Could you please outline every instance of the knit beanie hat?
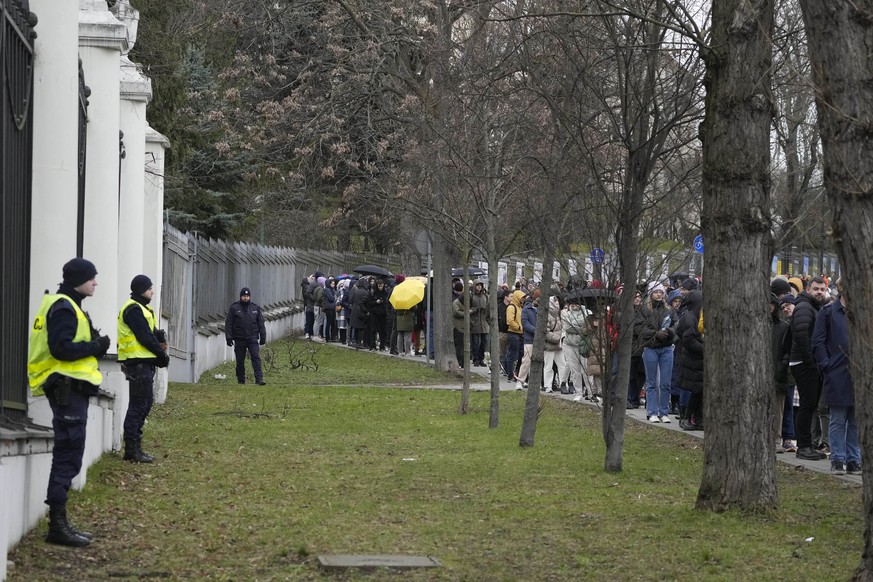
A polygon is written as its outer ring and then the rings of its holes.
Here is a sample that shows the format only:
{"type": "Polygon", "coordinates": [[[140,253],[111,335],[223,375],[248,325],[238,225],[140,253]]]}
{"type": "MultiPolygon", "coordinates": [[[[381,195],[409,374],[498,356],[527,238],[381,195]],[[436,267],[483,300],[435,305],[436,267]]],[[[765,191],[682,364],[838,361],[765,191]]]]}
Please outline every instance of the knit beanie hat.
{"type": "Polygon", "coordinates": [[[683,297],[681,291],[677,290],[672,290],[668,295],[667,299],[667,303],[668,305],[674,303],[672,302],[678,298],[680,299],[683,297]]]}
{"type": "Polygon", "coordinates": [[[788,279],[788,283],[794,288],[796,293],[800,293],[804,290],[804,286],[802,280],[797,277],[792,277],[788,279]]]}
{"type": "Polygon", "coordinates": [[[91,262],[85,259],[77,257],[67,262],[63,267],[63,282],[75,288],[92,279],[97,275],[97,271],[95,265],[91,262]]]}
{"type": "Polygon", "coordinates": [[[141,274],[133,278],[130,285],[130,288],[133,294],[140,296],[150,288],[154,285],[151,280],[148,276],[141,274]]]}
{"type": "Polygon", "coordinates": [[[650,294],[656,292],[654,291],[658,291],[665,292],[665,288],[662,284],[658,283],[651,287],[649,291],[650,294]]]}
{"type": "Polygon", "coordinates": [[[402,274],[396,274],[395,277],[395,282],[398,284],[404,282],[406,277],[402,274]]]}
{"type": "Polygon", "coordinates": [[[320,277],[318,277],[316,281],[318,285],[324,286],[326,282],[326,278],[322,276],[320,277]]]}
{"type": "Polygon", "coordinates": [[[780,277],[776,277],[771,281],[770,286],[770,291],[778,297],[792,292],[792,287],[785,278],[780,277]]]}
{"type": "Polygon", "coordinates": [[[251,293],[249,288],[247,287],[243,287],[240,292],[240,297],[241,297],[245,295],[251,296],[251,293]]]}

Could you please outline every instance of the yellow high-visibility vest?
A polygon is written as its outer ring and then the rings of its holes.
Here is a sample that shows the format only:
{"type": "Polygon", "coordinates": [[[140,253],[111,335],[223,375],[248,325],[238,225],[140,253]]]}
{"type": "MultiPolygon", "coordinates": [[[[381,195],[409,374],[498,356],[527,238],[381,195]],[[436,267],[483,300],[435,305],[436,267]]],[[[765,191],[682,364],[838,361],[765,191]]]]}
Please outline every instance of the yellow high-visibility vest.
{"type": "Polygon", "coordinates": [[[28,365],[28,380],[34,396],[44,395],[43,387],[49,375],[56,373],[98,386],[102,383],[102,376],[98,368],[97,357],[89,356],[73,361],[63,361],[55,359],[51,354],[48,344],[47,315],[51,307],[59,300],[66,301],[72,306],[77,318],[78,325],[73,342],[92,342],[91,326],[88,318],[78,305],[66,295],[62,294],[49,295],[45,294],[33,324],[29,342],[28,365]]]}
{"type": "Polygon", "coordinates": [[[153,310],[149,307],[141,304],[133,299],[128,299],[122,307],[118,316],[118,360],[121,361],[137,358],[154,358],[155,354],[141,344],[139,342],[133,332],[123,319],[124,312],[132,305],[135,305],[141,309],[150,330],[154,332],[156,328],[155,316],[153,310]]]}

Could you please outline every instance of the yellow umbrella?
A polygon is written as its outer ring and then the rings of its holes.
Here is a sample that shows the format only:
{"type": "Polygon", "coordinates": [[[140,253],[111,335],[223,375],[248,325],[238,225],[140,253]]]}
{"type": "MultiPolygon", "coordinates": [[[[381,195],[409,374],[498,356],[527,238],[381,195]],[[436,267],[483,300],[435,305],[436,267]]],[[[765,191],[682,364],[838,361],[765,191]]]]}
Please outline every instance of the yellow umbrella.
{"type": "Polygon", "coordinates": [[[402,310],[410,309],[419,303],[424,299],[425,291],[425,286],[423,282],[415,279],[408,278],[396,286],[392,291],[389,300],[396,310],[402,310]]]}

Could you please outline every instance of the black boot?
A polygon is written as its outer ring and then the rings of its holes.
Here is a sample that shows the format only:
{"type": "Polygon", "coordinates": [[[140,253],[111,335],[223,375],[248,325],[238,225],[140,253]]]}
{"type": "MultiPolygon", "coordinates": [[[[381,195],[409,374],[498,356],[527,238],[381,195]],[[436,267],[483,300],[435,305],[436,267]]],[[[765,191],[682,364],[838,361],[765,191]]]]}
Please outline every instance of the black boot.
{"type": "Polygon", "coordinates": [[[560,392],[565,395],[570,394],[570,392],[568,387],[566,383],[561,383],[560,388],[560,392]]]}
{"type": "Polygon", "coordinates": [[[569,380],[568,385],[568,394],[576,394],[576,390],[573,382],[569,380]]]}
{"type": "Polygon", "coordinates": [[[142,451],[141,446],[141,441],[138,439],[125,439],[125,451],[123,460],[138,463],[151,463],[154,461],[154,457],[142,451]]]}
{"type": "Polygon", "coordinates": [[[90,534],[77,531],[67,522],[66,507],[51,507],[49,513],[49,528],[45,540],[49,543],[68,546],[79,547],[83,547],[89,545],[91,541],[90,534]]]}

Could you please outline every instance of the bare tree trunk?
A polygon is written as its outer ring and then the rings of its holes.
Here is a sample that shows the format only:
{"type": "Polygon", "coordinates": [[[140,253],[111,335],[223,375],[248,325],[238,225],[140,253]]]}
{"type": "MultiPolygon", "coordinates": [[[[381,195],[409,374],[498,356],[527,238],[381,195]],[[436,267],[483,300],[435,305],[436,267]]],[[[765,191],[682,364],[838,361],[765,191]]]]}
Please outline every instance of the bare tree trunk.
{"type": "Polygon", "coordinates": [[[549,302],[553,280],[553,267],[555,252],[552,245],[547,245],[544,259],[543,278],[540,286],[541,292],[537,314],[537,323],[532,352],[531,363],[528,379],[528,388],[520,440],[520,447],[533,447],[540,406],[540,389],[542,385],[544,362],[545,335],[548,323],[549,311],[549,302]]]}
{"type": "Polygon", "coordinates": [[[873,382],[873,359],[863,356],[870,351],[869,333],[873,326],[873,280],[870,276],[870,261],[873,256],[873,142],[870,138],[870,129],[873,125],[873,61],[869,49],[873,40],[873,8],[870,1],[851,3],[833,0],[800,0],[806,27],[817,99],[818,120],[824,148],[825,183],[826,191],[833,208],[833,232],[843,273],[843,285],[846,296],[852,361],[852,375],[862,456],[864,514],[865,518],[864,547],[859,565],[854,575],[854,580],[873,580],[873,433],[873,399],[869,390],[873,382]]]}
{"type": "Polygon", "coordinates": [[[434,232],[433,239],[433,277],[432,281],[433,309],[434,343],[435,367],[442,371],[454,371],[458,369],[454,356],[450,289],[453,249],[448,241],[438,232],[434,232]]]}
{"type": "Polygon", "coordinates": [[[491,361],[489,423],[489,429],[499,428],[500,399],[500,384],[502,377],[500,352],[498,304],[498,284],[497,280],[498,266],[493,220],[489,220],[486,224],[486,253],[489,258],[489,275],[488,279],[489,309],[491,323],[489,332],[491,361]]]}
{"type": "Polygon", "coordinates": [[[469,282],[469,264],[471,253],[469,247],[461,254],[464,262],[463,271],[463,290],[462,303],[464,307],[464,314],[463,323],[464,327],[463,352],[464,356],[463,367],[463,378],[459,411],[461,414],[465,414],[468,410],[470,391],[470,359],[471,337],[470,316],[471,290],[469,282]]]}
{"type": "Polygon", "coordinates": [[[622,293],[618,300],[618,313],[619,333],[618,340],[617,373],[615,377],[606,376],[606,368],[603,369],[604,378],[611,377],[611,383],[603,400],[603,435],[606,447],[604,466],[605,471],[613,473],[622,471],[627,395],[627,389],[630,377],[630,364],[633,348],[633,320],[635,314],[633,304],[636,288],[634,284],[638,278],[639,237],[638,233],[643,203],[642,191],[627,186],[623,191],[622,206],[616,237],[621,281],[625,282],[622,293]]]}
{"type": "Polygon", "coordinates": [[[765,295],[768,285],[769,264],[765,246],[769,236],[769,179],[771,112],[770,82],[772,55],[771,37],[773,18],[772,0],[728,0],[714,3],[712,45],[706,51],[706,116],[702,131],[704,173],[702,226],[706,245],[706,270],[704,278],[704,307],[706,327],[704,420],[706,425],[703,474],[696,507],[720,512],[732,508],[769,511],[779,505],[775,480],[774,440],[769,426],[774,403],[768,305],[765,295]]]}

